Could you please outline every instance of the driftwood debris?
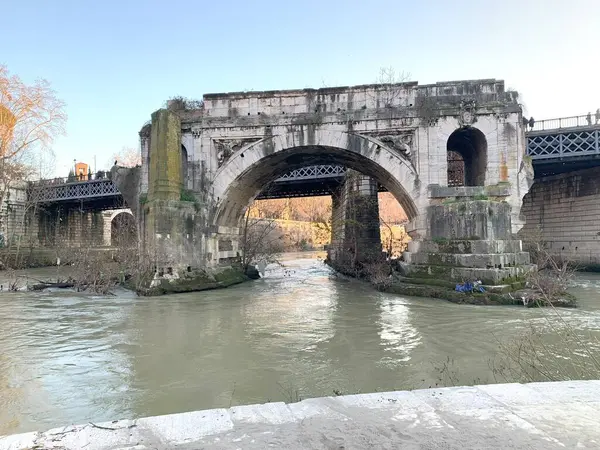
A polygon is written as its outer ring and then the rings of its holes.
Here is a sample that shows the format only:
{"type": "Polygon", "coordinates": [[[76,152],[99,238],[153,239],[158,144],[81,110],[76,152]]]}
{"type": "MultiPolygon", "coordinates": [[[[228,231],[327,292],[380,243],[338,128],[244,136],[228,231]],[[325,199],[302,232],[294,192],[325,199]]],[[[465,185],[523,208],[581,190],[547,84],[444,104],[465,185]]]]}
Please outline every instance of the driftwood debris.
{"type": "Polygon", "coordinates": [[[76,285],[72,282],[39,282],[41,283],[31,285],[29,286],[29,290],[36,291],[45,290],[43,289],[52,288],[72,288],[76,285]]]}

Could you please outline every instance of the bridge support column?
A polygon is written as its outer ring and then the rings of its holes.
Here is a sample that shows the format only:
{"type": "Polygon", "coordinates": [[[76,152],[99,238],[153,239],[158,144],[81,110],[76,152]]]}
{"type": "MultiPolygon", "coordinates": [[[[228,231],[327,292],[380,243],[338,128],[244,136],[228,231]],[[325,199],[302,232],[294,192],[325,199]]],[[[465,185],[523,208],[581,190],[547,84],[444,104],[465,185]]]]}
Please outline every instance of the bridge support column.
{"type": "Polygon", "coordinates": [[[156,273],[153,287],[161,286],[167,291],[183,292],[189,290],[200,290],[202,283],[206,283],[206,275],[203,271],[215,257],[210,243],[215,239],[206,237],[217,232],[208,226],[208,207],[194,194],[187,192],[183,197],[182,184],[182,164],[181,125],[179,116],[168,110],[159,110],[153,114],[150,136],[150,145],[148,187],[147,197],[143,202],[140,209],[141,228],[146,233],[142,238],[145,258],[150,258],[156,267],[156,273]]]}
{"type": "Polygon", "coordinates": [[[328,256],[329,263],[341,271],[354,269],[357,263],[366,263],[382,259],[382,251],[379,218],[378,194],[376,181],[357,172],[348,170],[345,179],[332,198],[332,238],[328,256]]]}
{"type": "Polygon", "coordinates": [[[427,208],[426,214],[428,235],[425,239],[409,242],[408,251],[404,253],[402,266],[410,278],[448,280],[459,282],[480,280],[487,285],[509,285],[518,281],[531,269],[529,253],[523,251],[521,241],[513,239],[511,225],[511,205],[504,201],[494,200],[478,200],[468,188],[443,188],[452,190],[460,197],[447,198],[437,202],[427,208]]]}

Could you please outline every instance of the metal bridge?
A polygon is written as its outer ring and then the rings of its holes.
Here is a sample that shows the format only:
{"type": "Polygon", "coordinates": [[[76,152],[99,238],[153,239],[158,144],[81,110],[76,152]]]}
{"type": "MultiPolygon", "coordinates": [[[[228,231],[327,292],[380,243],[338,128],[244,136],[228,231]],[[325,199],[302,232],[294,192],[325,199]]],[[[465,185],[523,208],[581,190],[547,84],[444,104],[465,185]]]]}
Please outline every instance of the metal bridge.
{"type": "MultiPolygon", "coordinates": [[[[58,178],[37,181],[29,183],[28,194],[29,198],[32,202],[42,204],[57,204],[65,206],[75,206],[79,208],[90,208],[105,209],[122,208],[124,204],[122,195],[109,177],[111,172],[105,172],[100,178],[85,175],[80,178],[58,178]]],[[[346,171],[345,166],[333,165],[317,165],[304,167],[287,173],[273,182],[260,194],[259,199],[322,195],[330,195],[343,179],[346,171]]]]}
{"type": "Polygon", "coordinates": [[[294,170],[277,179],[265,188],[257,198],[262,199],[294,197],[326,195],[330,195],[339,185],[345,176],[346,170],[345,166],[335,165],[313,165],[294,170]]]}
{"type": "Polygon", "coordinates": [[[600,165],[600,118],[595,115],[589,114],[581,116],[577,116],[539,121],[534,124],[533,128],[526,132],[527,144],[527,155],[531,157],[536,176],[543,176],[567,172],[600,165]]]}
{"type": "Polygon", "coordinates": [[[30,182],[28,188],[28,197],[33,203],[69,207],[77,207],[81,209],[115,209],[122,208],[124,204],[123,196],[111,179],[104,176],[90,178],[86,175],[81,177],[67,178],[57,178],[30,182]]]}
{"type": "MultiPolygon", "coordinates": [[[[590,114],[586,115],[538,121],[526,132],[527,146],[527,155],[532,158],[536,177],[577,170],[584,168],[600,165],[600,119],[590,114]]],[[[100,178],[95,177],[79,179],[56,178],[51,180],[42,180],[30,183],[29,190],[29,197],[33,202],[45,204],[74,205],[80,208],[93,208],[102,209],[121,208],[124,204],[123,197],[109,177],[110,172],[100,172],[100,178]]],[[[275,180],[259,195],[259,199],[322,195],[330,195],[343,179],[347,168],[337,165],[313,165],[294,170],[275,180]]]]}

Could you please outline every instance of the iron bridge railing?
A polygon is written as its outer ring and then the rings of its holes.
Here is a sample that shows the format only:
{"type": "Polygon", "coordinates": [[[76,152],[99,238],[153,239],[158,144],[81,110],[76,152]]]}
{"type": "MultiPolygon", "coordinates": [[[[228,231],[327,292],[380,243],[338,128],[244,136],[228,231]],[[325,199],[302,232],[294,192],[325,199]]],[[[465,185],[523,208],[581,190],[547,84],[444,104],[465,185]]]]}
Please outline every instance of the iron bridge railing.
{"type": "Polygon", "coordinates": [[[67,181],[60,179],[42,180],[36,182],[32,182],[29,187],[29,197],[31,201],[40,203],[43,202],[53,202],[94,198],[122,196],[114,183],[109,179],[101,179],[78,181],[67,181]]]}
{"type": "Polygon", "coordinates": [[[275,180],[276,183],[295,181],[300,181],[317,179],[342,177],[346,174],[346,169],[344,166],[334,165],[317,165],[313,166],[308,166],[298,169],[292,171],[275,180]]]}
{"type": "Polygon", "coordinates": [[[557,132],[527,136],[527,154],[534,160],[544,160],[574,157],[596,156],[600,155],[600,129],[594,130],[587,130],[563,132],[557,132]]]}
{"type": "MultiPolygon", "coordinates": [[[[32,182],[29,186],[29,197],[31,201],[40,203],[47,202],[54,202],[89,199],[122,195],[115,184],[108,178],[93,176],[89,178],[85,174],[81,179],[57,178],[32,182]]],[[[274,181],[280,183],[299,181],[306,181],[318,179],[337,178],[343,177],[346,172],[346,167],[337,165],[317,165],[300,168],[289,172],[274,181]]]]}
{"type": "Polygon", "coordinates": [[[530,132],[554,130],[559,130],[567,128],[588,127],[592,127],[596,125],[600,125],[600,115],[592,114],[591,113],[586,115],[575,116],[560,118],[542,120],[534,122],[533,128],[529,129],[530,132]]]}

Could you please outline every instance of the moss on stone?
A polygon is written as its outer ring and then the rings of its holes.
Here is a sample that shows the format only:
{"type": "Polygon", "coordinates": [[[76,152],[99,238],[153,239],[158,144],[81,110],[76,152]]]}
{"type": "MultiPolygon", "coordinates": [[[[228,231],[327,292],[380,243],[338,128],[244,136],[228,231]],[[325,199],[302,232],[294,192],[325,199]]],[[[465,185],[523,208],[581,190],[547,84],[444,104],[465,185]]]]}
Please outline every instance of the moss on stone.
{"type": "Polygon", "coordinates": [[[239,268],[233,267],[226,267],[209,270],[196,270],[184,273],[180,278],[172,280],[162,279],[158,285],[150,288],[137,290],[140,295],[151,296],[156,296],[174,293],[193,292],[229,287],[250,280],[239,268]]]}
{"type": "Polygon", "coordinates": [[[524,305],[521,301],[506,294],[488,292],[482,293],[465,293],[438,286],[409,284],[410,283],[396,282],[382,289],[383,291],[391,293],[420,297],[427,297],[446,300],[455,303],[463,304],[486,305],[524,305]]]}
{"type": "Polygon", "coordinates": [[[241,283],[250,279],[243,273],[241,269],[238,269],[231,267],[221,270],[217,270],[213,275],[216,282],[222,287],[227,287],[232,285],[241,283]]]}
{"type": "Polygon", "coordinates": [[[450,289],[454,289],[457,283],[453,281],[444,280],[433,277],[426,278],[408,277],[402,277],[399,282],[402,282],[417,285],[421,285],[442,287],[450,289]]]}

